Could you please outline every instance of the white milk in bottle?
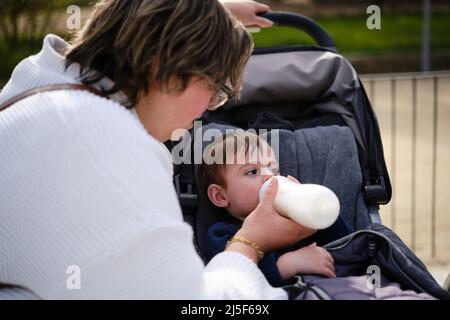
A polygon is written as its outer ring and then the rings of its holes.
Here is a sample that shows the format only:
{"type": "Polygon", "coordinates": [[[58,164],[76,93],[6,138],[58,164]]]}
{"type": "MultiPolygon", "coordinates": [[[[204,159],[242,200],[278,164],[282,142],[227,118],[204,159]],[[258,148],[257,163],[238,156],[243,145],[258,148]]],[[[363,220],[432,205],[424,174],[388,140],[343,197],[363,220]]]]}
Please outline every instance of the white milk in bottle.
{"type": "MultiPolygon", "coordinates": [[[[332,225],[338,217],[340,209],[340,204],[338,199],[334,192],[323,186],[315,184],[299,184],[294,182],[283,176],[275,176],[278,180],[278,191],[276,196],[274,205],[277,212],[286,217],[291,219],[304,226],[315,230],[324,229],[332,225]]],[[[259,197],[261,200],[270,180],[270,179],[265,182],[260,191],[259,197]]]]}

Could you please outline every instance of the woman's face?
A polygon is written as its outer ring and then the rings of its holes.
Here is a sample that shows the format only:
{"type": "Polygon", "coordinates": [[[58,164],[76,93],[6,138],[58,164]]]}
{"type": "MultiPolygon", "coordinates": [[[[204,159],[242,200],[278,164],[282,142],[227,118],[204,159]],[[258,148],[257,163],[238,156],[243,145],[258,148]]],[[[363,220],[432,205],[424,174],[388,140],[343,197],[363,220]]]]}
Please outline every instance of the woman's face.
{"type": "Polygon", "coordinates": [[[173,132],[177,129],[190,129],[193,125],[193,121],[201,116],[201,115],[207,108],[215,92],[211,87],[207,80],[199,78],[192,78],[184,92],[178,94],[174,93],[163,93],[158,86],[153,86],[146,95],[142,95],[135,107],[137,113],[144,126],[150,134],[158,140],[162,142],[170,139],[173,132]]]}

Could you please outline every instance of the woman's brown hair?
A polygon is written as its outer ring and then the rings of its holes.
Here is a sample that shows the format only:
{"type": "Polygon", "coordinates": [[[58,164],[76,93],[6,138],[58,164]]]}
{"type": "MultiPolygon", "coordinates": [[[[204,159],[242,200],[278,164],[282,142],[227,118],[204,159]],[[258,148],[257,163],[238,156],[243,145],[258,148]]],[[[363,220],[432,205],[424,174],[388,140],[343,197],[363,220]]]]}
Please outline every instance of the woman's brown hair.
{"type": "Polygon", "coordinates": [[[114,82],[114,87],[106,90],[107,95],[120,91],[126,94],[130,102],[129,107],[133,107],[138,100],[140,92],[148,92],[151,81],[156,81],[165,92],[183,92],[192,76],[197,76],[207,79],[213,88],[222,89],[229,82],[231,95],[237,94],[241,87],[244,67],[253,47],[253,41],[241,23],[235,20],[224,6],[216,0],[101,0],[95,6],[94,11],[84,27],[75,37],[70,48],[66,54],[67,66],[77,62],[81,68],[81,81],[86,84],[93,84],[106,76],[114,82]],[[173,77],[177,80],[174,87],[173,77]]]}

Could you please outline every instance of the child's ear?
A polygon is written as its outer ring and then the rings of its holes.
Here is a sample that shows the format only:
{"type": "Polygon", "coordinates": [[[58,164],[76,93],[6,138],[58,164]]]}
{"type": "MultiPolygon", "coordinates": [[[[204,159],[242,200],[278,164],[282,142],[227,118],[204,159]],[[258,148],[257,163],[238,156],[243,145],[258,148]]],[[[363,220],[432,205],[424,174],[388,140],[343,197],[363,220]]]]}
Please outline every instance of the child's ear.
{"type": "Polygon", "coordinates": [[[216,184],[210,184],[207,190],[207,193],[208,197],[213,204],[218,207],[224,208],[228,206],[228,200],[224,188],[216,184]]]}

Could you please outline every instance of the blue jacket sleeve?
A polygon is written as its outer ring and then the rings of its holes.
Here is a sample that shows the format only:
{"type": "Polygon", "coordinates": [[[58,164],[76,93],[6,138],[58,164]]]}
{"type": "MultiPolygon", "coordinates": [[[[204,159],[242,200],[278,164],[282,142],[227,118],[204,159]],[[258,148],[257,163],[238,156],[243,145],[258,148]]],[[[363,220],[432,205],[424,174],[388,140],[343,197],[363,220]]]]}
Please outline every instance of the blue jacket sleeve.
{"type": "Polygon", "coordinates": [[[226,223],[222,222],[219,222],[212,225],[207,231],[205,245],[205,252],[204,252],[207,263],[218,253],[223,252],[229,239],[238,231],[238,227],[231,224],[226,223]]]}
{"type": "Polygon", "coordinates": [[[265,255],[263,259],[260,261],[258,266],[263,273],[270,284],[274,287],[278,287],[283,286],[288,284],[288,282],[282,279],[277,266],[277,261],[280,256],[279,252],[272,252],[265,255]]]}
{"type": "MultiPolygon", "coordinates": [[[[240,229],[234,225],[222,222],[219,222],[214,224],[208,229],[206,237],[205,256],[208,262],[217,254],[223,252],[229,239],[240,229]]],[[[258,266],[272,286],[277,287],[288,284],[280,276],[277,266],[277,261],[280,255],[277,251],[272,253],[266,254],[262,260],[260,261],[258,266]]]]}

